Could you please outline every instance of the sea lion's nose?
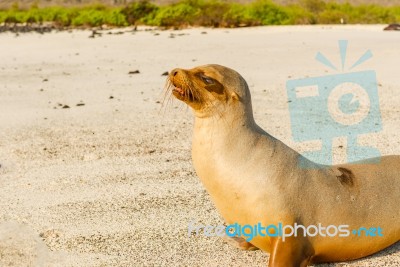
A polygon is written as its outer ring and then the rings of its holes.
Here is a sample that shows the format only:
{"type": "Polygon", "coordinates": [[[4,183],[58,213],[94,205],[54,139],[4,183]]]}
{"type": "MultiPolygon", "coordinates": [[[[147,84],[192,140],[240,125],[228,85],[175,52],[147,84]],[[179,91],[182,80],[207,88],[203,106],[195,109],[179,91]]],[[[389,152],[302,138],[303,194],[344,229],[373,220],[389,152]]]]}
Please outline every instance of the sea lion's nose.
{"type": "Polygon", "coordinates": [[[178,72],[182,71],[179,69],[174,69],[172,70],[170,75],[173,77],[175,77],[178,73],[178,72]]]}

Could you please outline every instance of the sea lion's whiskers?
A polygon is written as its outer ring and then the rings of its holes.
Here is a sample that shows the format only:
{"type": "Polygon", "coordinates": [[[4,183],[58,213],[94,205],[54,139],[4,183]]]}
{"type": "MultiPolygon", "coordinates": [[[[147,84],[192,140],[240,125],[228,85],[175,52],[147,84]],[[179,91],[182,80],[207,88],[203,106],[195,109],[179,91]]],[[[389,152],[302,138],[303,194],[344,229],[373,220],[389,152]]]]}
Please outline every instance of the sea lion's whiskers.
{"type": "Polygon", "coordinates": [[[173,85],[170,79],[168,77],[167,79],[164,87],[165,91],[164,89],[164,94],[162,102],[162,106],[163,105],[165,101],[167,96],[172,96],[172,93],[173,85]]]}
{"type": "Polygon", "coordinates": [[[192,84],[186,76],[187,75],[183,76],[183,79],[188,91],[191,93],[187,96],[189,100],[189,101],[193,101],[200,100],[196,97],[198,94],[197,90],[195,90],[191,87],[193,86],[192,84]],[[192,99],[189,98],[192,97],[192,99]]]}
{"type": "Polygon", "coordinates": [[[192,99],[193,97],[192,101],[202,102],[201,101],[201,94],[191,86],[190,84],[189,89],[191,93],[192,99]]]}
{"type": "Polygon", "coordinates": [[[171,81],[168,77],[165,83],[163,92],[164,91],[161,103],[161,108],[160,106],[159,115],[161,112],[161,110],[164,110],[163,116],[165,116],[166,111],[169,104],[172,108],[172,90],[174,87],[171,81]]]}

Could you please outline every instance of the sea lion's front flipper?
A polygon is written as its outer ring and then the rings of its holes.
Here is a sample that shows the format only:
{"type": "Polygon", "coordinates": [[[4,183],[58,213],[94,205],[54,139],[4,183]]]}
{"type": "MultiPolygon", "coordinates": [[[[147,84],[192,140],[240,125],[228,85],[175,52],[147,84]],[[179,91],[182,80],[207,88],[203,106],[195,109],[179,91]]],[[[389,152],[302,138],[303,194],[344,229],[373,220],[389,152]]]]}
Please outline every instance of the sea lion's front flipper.
{"type": "Polygon", "coordinates": [[[268,267],[305,267],[311,263],[311,259],[313,255],[313,250],[306,239],[289,237],[283,241],[282,238],[274,238],[272,242],[272,250],[270,254],[269,262],[268,267]]]}

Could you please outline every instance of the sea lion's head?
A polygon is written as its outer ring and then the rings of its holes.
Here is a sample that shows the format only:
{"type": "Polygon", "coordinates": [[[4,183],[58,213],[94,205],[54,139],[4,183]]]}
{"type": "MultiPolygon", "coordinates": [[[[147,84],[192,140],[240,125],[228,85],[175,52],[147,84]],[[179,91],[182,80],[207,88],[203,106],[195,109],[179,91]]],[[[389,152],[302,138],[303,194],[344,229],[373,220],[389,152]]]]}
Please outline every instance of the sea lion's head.
{"type": "Polygon", "coordinates": [[[190,106],[194,111],[196,116],[203,117],[211,116],[215,114],[222,115],[234,108],[236,112],[240,110],[246,113],[251,112],[251,98],[247,83],[239,73],[229,68],[219,65],[209,65],[199,66],[192,69],[175,69],[170,72],[168,79],[168,87],[172,90],[172,94],[178,99],[190,106]]]}

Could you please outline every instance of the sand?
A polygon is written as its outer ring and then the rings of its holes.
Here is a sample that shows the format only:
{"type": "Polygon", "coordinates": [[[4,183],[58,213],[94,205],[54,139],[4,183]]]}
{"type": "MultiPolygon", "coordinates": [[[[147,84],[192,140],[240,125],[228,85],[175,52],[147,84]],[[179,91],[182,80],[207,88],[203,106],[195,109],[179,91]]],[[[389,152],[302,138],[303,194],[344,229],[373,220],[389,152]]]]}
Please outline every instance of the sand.
{"type": "MultiPolygon", "coordinates": [[[[124,34],[108,34],[106,30],[101,37],[89,38],[90,31],[57,32],[41,35],[35,33],[22,34],[2,33],[0,37],[0,266],[265,266],[269,256],[261,251],[249,252],[239,251],[216,237],[188,237],[187,230],[188,224],[192,219],[205,224],[217,225],[223,222],[213,206],[207,193],[199,181],[192,166],[190,152],[193,118],[190,110],[174,99],[163,102],[165,77],[160,74],[176,67],[189,68],[200,64],[215,63],[229,66],[237,70],[246,78],[251,90],[256,121],[266,130],[300,152],[305,146],[294,143],[291,134],[285,83],[289,79],[318,76],[336,73],[313,59],[319,50],[339,66],[340,62],[337,42],[341,39],[349,40],[348,62],[353,62],[369,48],[375,57],[356,68],[360,70],[374,69],[377,73],[383,125],[383,131],[361,137],[364,142],[378,147],[383,154],[400,154],[400,88],[399,73],[400,51],[400,34],[396,32],[382,32],[383,25],[370,26],[321,26],[269,27],[234,29],[191,29],[179,31],[141,31],[133,33],[129,29],[113,30],[124,34]],[[127,74],[138,69],[139,74],[127,74]]],[[[319,266],[385,266],[398,267],[400,263],[400,244],[371,257],[348,263],[328,264],[319,266]]]]}

